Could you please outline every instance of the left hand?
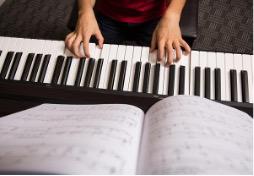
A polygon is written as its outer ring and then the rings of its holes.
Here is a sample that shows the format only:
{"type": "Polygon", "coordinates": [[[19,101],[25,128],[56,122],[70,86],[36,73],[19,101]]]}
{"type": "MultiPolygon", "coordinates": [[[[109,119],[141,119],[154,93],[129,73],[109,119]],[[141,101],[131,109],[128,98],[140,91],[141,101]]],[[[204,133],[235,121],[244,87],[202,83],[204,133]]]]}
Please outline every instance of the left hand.
{"type": "Polygon", "coordinates": [[[157,47],[158,49],[158,60],[160,61],[164,60],[163,59],[166,52],[167,58],[166,64],[169,65],[173,63],[174,54],[174,50],[175,48],[176,56],[176,61],[179,61],[181,58],[181,48],[182,46],[184,50],[184,54],[188,55],[191,51],[190,47],[182,38],[181,32],[179,24],[179,20],[177,17],[171,16],[169,17],[162,17],[154,31],[153,34],[151,45],[151,51],[154,51],[157,47]]]}

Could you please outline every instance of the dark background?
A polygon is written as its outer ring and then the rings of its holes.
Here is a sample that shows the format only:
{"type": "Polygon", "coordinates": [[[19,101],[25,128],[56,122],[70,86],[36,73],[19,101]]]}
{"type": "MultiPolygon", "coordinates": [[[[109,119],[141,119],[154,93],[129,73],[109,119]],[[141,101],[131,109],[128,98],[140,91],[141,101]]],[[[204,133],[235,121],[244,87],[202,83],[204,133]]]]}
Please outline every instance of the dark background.
{"type": "MultiPolygon", "coordinates": [[[[252,10],[253,4],[252,0],[199,0],[198,29],[198,36],[193,45],[193,49],[197,50],[216,51],[235,53],[240,53],[253,54],[253,17],[252,10]]],[[[7,0],[0,8],[0,36],[6,36],[30,38],[36,38],[60,40],[64,40],[66,34],[70,32],[67,26],[75,0],[7,0]]]]}

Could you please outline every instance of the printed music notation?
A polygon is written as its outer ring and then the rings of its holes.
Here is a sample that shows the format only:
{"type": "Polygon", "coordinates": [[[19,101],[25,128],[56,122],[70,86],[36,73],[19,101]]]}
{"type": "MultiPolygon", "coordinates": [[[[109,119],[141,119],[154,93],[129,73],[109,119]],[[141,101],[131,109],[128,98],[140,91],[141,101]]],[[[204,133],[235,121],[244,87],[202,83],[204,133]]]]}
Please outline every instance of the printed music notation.
{"type": "Polygon", "coordinates": [[[181,96],[163,100],[152,107],[147,113],[144,127],[141,156],[139,162],[139,172],[145,174],[145,173],[154,174],[181,174],[185,173],[194,174],[249,173],[252,167],[252,130],[251,119],[248,115],[241,112],[217,103],[208,100],[195,97],[181,96]]]}
{"type": "Polygon", "coordinates": [[[33,167],[30,162],[34,161],[35,163],[39,164],[38,161],[43,164],[48,163],[54,162],[54,168],[48,164],[44,167],[48,167],[48,171],[54,172],[53,171],[66,173],[82,173],[93,170],[104,171],[101,173],[105,173],[105,171],[110,174],[120,173],[124,171],[125,158],[114,151],[101,149],[100,147],[89,148],[85,146],[73,145],[67,145],[63,146],[55,145],[50,146],[46,143],[40,143],[42,144],[26,145],[14,145],[6,147],[0,152],[0,158],[1,168],[10,168],[10,166],[22,166],[27,163],[31,166],[26,170],[33,169],[33,167]],[[65,170],[66,165],[72,164],[81,167],[75,170],[70,167],[68,170],[65,170]],[[19,155],[15,151],[18,147],[19,155]],[[4,160],[4,158],[8,158],[8,160],[4,160]],[[108,163],[104,160],[109,161],[108,163]]]}
{"type": "Polygon", "coordinates": [[[125,105],[66,105],[51,105],[45,104],[32,109],[3,118],[0,122],[0,134],[4,137],[0,139],[1,146],[0,157],[0,171],[7,168],[13,167],[27,169],[34,169],[38,168],[36,163],[43,167],[49,172],[60,171],[74,173],[78,174],[83,173],[94,173],[95,169],[99,173],[105,173],[111,174],[118,173],[135,173],[138,152],[144,115],[143,111],[133,106],[125,105]],[[63,165],[67,165],[70,167],[64,168],[63,165]],[[55,162],[59,164],[49,164],[55,162]],[[34,161],[31,167],[31,161],[34,161]]]}
{"type": "Polygon", "coordinates": [[[24,116],[21,114],[17,114],[16,118],[27,120],[33,120],[34,117],[36,113],[32,112],[33,111],[40,111],[40,116],[37,116],[37,121],[48,121],[52,122],[55,121],[60,122],[58,121],[79,120],[90,120],[88,121],[97,120],[103,120],[108,122],[110,121],[118,123],[124,124],[127,126],[132,126],[137,125],[139,119],[131,118],[132,117],[142,114],[143,112],[139,109],[133,106],[125,105],[117,105],[116,108],[112,109],[110,105],[90,105],[85,108],[85,115],[81,116],[79,111],[84,111],[84,106],[72,105],[58,105],[62,107],[63,107],[64,110],[59,114],[53,112],[57,110],[58,110],[59,107],[49,105],[45,105],[43,106],[36,107],[39,109],[31,109],[31,113],[27,114],[24,116]],[[49,118],[45,118],[49,113],[54,113],[54,115],[49,118]],[[112,112],[112,111],[117,115],[112,115],[106,116],[104,115],[112,112]],[[128,111],[128,114],[130,118],[127,118],[123,112],[125,112],[128,111]],[[96,110],[97,111],[96,115],[95,119],[93,114],[96,110]],[[64,111],[64,117],[62,114],[64,111]]]}

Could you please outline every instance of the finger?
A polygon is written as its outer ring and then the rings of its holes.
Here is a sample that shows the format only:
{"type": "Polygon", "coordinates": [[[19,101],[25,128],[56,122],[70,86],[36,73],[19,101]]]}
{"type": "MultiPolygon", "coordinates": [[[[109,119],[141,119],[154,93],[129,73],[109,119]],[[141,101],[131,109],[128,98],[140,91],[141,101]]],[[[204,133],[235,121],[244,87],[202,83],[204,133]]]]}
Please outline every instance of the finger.
{"type": "Polygon", "coordinates": [[[181,58],[181,50],[179,42],[175,41],[174,43],[173,41],[173,46],[176,51],[176,61],[179,61],[181,58]]]}
{"type": "Polygon", "coordinates": [[[89,46],[89,42],[91,37],[91,35],[87,35],[83,37],[83,46],[85,57],[90,58],[89,46]]]}
{"type": "Polygon", "coordinates": [[[96,34],[95,32],[95,36],[98,41],[98,44],[101,49],[102,49],[104,41],[104,39],[100,31],[99,30],[96,34]]]}
{"type": "Polygon", "coordinates": [[[67,48],[71,51],[72,49],[72,45],[76,37],[76,35],[74,34],[69,37],[68,36],[68,40],[67,38],[65,42],[67,48]]]}
{"type": "Polygon", "coordinates": [[[80,52],[80,48],[81,42],[82,40],[80,36],[76,36],[76,37],[72,45],[72,51],[75,56],[81,58],[82,56],[80,52]]]}
{"type": "Polygon", "coordinates": [[[153,52],[156,48],[156,36],[157,35],[153,34],[151,42],[151,46],[150,51],[153,52]]]}
{"type": "Polygon", "coordinates": [[[184,48],[184,53],[183,51],[184,55],[186,55],[190,54],[191,50],[190,45],[189,47],[188,43],[183,40],[181,40],[180,43],[183,48],[184,48]]]}
{"type": "Polygon", "coordinates": [[[72,32],[68,34],[65,39],[65,43],[67,43],[70,38],[75,35],[74,32],[72,32]]]}
{"type": "Polygon", "coordinates": [[[159,40],[158,47],[158,60],[161,61],[163,59],[165,50],[165,41],[161,40],[160,42],[159,40]]]}
{"type": "Polygon", "coordinates": [[[170,43],[167,43],[167,56],[168,54],[167,61],[167,65],[169,65],[173,64],[174,51],[172,45],[171,41],[170,43]]]}

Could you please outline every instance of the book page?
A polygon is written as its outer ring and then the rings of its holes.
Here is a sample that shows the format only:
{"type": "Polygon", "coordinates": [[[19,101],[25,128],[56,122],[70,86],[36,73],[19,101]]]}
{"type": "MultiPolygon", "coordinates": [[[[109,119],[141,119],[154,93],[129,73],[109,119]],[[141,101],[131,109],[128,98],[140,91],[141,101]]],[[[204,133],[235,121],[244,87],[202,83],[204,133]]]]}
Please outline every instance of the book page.
{"type": "Polygon", "coordinates": [[[141,146],[142,148],[139,163],[138,173],[145,174],[252,174],[253,166],[253,131],[252,118],[246,114],[242,112],[224,105],[203,98],[187,96],[177,96],[164,99],[150,108],[145,117],[143,137],[141,146]]]}
{"type": "Polygon", "coordinates": [[[143,123],[143,111],[133,106],[127,105],[57,105],[46,104],[18,113],[0,119],[0,173],[8,172],[25,173],[47,173],[70,174],[134,174],[136,170],[141,131],[143,123]]]}

